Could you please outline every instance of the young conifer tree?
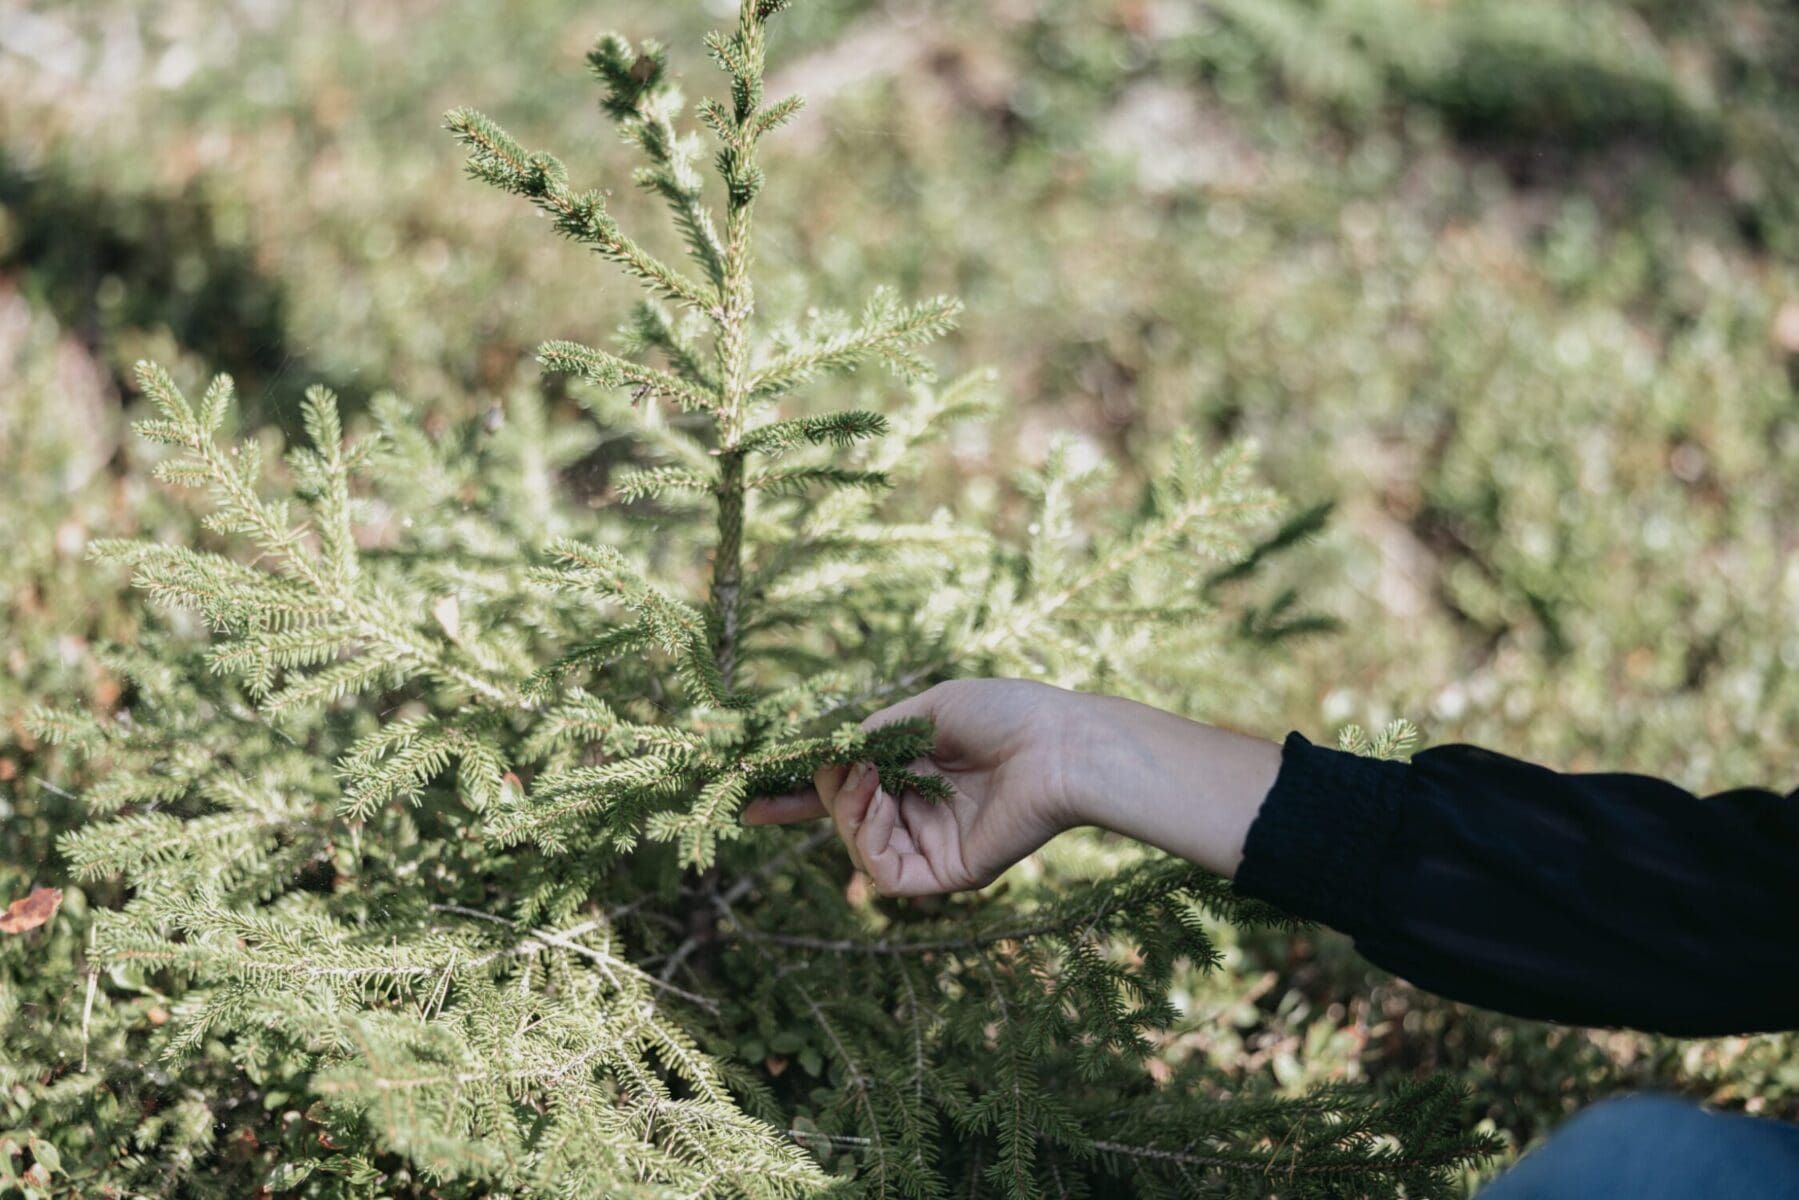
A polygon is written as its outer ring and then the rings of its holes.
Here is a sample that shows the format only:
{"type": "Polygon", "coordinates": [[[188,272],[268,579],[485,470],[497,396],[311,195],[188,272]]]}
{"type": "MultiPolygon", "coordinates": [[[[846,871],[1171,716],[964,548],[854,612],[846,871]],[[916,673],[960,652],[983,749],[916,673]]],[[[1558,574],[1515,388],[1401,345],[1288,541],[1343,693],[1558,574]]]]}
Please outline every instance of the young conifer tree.
{"type": "Polygon", "coordinates": [[[557,427],[529,394],[511,399],[505,423],[427,435],[397,398],[376,397],[366,427],[347,438],[334,397],[315,389],[304,405],[305,439],[265,481],[257,442],[221,443],[233,390],[222,376],[194,403],[157,367],[140,370],[163,479],[205,493],[210,544],[105,543],[156,605],[203,616],[209,644],[169,624],[112,654],[132,690],[120,713],[38,712],[35,729],[88,757],[92,821],[61,845],[79,875],[122,880],[128,899],[96,918],[88,1001],[101,1009],[152,996],[166,1018],[98,1051],[80,1076],[122,1090],[157,1081],[129,1150],[90,1176],[127,1194],[516,1196],[1433,1195],[1486,1144],[1457,1131],[1455,1091],[1431,1082],[1380,1098],[1341,1088],[1294,1100],[1229,1092],[1200,1065],[1147,1073],[1154,1034],[1174,1023],[1177,966],[1215,963],[1203,920],[1280,921],[1190,865],[1147,854],[1097,882],[1004,888],[927,905],[870,900],[825,832],[742,827],[746,799],[799,786],[823,763],[873,759],[891,790],[947,787],[918,766],[933,730],[914,722],[863,732],[858,720],[888,700],[954,674],[1019,674],[1156,696],[1167,655],[1214,651],[1242,635],[1207,587],[1286,539],[1242,449],[1211,458],[1182,443],[1132,517],[1095,531],[1075,517],[1094,472],[1057,453],[1030,488],[1040,511],[1017,546],[944,516],[908,522],[891,516],[892,484],[923,462],[920,446],[974,409],[978,379],[936,387],[920,350],[955,320],[956,303],[874,294],[860,312],[777,326],[757,310],[751,221],[764,183],[758,148],[800,105],[763,95],[765,36],[785,0],[746,0],[735,28],[707,40],[729,91],[697,109],[717,148],[709,188],[661,47],[604,37],[589,55],[609,116],[645,160],[636,181],[668,203],[689,261],[669,263],[618,227],[602,194],[466,108],[448,114],[475,177],[520,196],[646,291],[616,351],[551,341],[539,353],[549,372],[576,377],[606,436],[628,435],[639,459],[598,514],[569,501],[555,479],[598,435],[557,427]],[[802,386],[872,363],[896,373],[905,399],[884,409],[803,407],[802,386]]]}

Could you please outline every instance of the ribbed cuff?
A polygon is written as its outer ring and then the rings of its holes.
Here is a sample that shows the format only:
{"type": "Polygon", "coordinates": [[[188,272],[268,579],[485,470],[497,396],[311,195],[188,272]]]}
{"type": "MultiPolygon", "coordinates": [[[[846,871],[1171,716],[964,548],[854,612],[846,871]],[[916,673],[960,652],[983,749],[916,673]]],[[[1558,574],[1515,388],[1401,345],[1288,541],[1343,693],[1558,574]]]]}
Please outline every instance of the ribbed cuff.
{"type": "Polygon", "coordinates": [[[1280,771],[1248,833],[1243,858],[1235,877],[1236,890],[1304,918],[1356,935],[1374,920],[1383,852],[1399,815],[1399,799],[1409,766],[1399,762],[1370,759],[1316,746],[1295,731],[1285,740],[1280,771]]]}

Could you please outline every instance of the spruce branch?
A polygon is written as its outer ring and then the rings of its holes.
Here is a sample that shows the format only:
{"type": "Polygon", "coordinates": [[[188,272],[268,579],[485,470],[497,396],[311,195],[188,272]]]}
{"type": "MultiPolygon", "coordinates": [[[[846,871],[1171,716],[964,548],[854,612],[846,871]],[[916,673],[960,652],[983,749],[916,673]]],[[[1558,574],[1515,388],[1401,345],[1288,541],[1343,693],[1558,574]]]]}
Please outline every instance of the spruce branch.
{"type": "MultiPolygon", "coordinates": [[[[1063,618],[1066,608],[1096,596],[1126,577],[1137,564],[1186,545],[1206,557],[1227,559],[1242,548],[1246,524],[1277,510],[1278,501],[1272,492],[1251,482],[1251,449],[1239,446],[1205,462],[1188,438],[1176,443],[1175,466],[1155,490],[1158,513],[1125,536],[1103,546],[1061,580],[1052,576],[1035,581],[1040,585],[987,626],[965,650],[976,657],[993,653],[1027,636],[1042,636],[1048,624],[1063,618]]],[[[1044,525],[1054,524],[1054,516],[1045,516],[1044,525]]]]}
{"type": "Polygon", "coordinates": [[[577,645],[537,672],[526,681],[524,692],[534,698],[548,697],[561,677],[583,668],[601,668],[627,656],[646,651],[653,643],[653,634],[642,626],[629,626],[608,631],[591,641],[577,645]]]}
{"type": "Polygon", "coordinates": [[[459,784],[475,809],[483,810],[497,801],[507,766],[499,750],[488,741],[484,732],[431,718],[392,721],[359,740],[336,766],[345,783],[341,814],[352,820],[365,820],[396,799],[416,800],[426,784],[443,774],[453,759],[460,759],[459,784]]]}
{"type": "Polygon", "coordinates": [[[542,344],[538,351],[539,360],[547,369],[560,373],[576,375],[605,387],[618,388],[631,387],[636,397],[654,396],[670,400],[684,411],[691,411],[716,408],[720,402],[718,395],[668,372],[597,349],[566,341],[553,341],[542,344]]]}
{"type": "Polygon", "coordinates": [[[861,410],[844,410],[837,412],[787,419],[755,427],[746,433],[741,444],[746,453],[775,454],[806,443],[817,445],[828,444],[841,449],[860,441],[882,438],[889,432],[890,424],[882,414],[861,410]]]}
{"type": "Polygon", "coordinates": [[[679,97],[666,79],[668,54],[660,44],[648,40],[635,49],[625,38],[609,33],[588,54],[589,65],[608,90],[602,107],[619,124],[624,137],[640,146],[653,165],[639,173],[637,182],[664,197],[691,253],[715,289],[723,286],[725,253],[710,213],[704,206],[701,179],[693,164],[697,149],[692,142],[677,135],[672,120],[679,110],[679,97]]]}
{"type": "Polygon", "coordinates": [[[926,370],[910,353],[916,346],[935,340],[952,330],[963,306],[958,299],[940,297],[909,306],[901,306],[890,291],[881,290],[872,297],[857,327],[791,351],[757,369],[749,387],[755,400],[774,397],[827,372],[849,371],[870,358],[885,362],[906,378],[919,378],[926,370]]]}
{"type": "Polygon", "coordinates": [[[620,332],[621,347],[627,355],[654,350],[661,351],[680,377],[692,384],[703,394],[717,395],[718,383],[700,347],[683,327],[675,322],[664,307],[645,300],[634,307],[630,320],[620,332]]]}
{"type": "Polygon", "coordinates": [[[503,846],[530,840],[550,854],[566,853],[580,819],[596,813],[623,837],[634,837],[636,824],[648,810],[679,799],[691,788],[695,773],[694,756],[672,748],[615,760],[604,765],[576,768],[540,777],[528,802],[499,809],[488,822],[488,834],[503,846]]]}
{"type": "MultiPolygon", "coordinates": [[[[498,678],[459,660],[454,647],[421,637],[394,605],[360,585],[349,518],[348,475],[362,456],[346,457],[334,396],[321,388],[309,392],[303,414],[314,444],[291,455],[299,481],[310,497],[317,529],[290,525],[284,502],[263,500],[254,489],[258,463],[248,455],[234,463],[213,437],[233,394],[228,378],[215,379],[197,416],[163,368],[144,361],[137,366],[138,385],[162,413],[162,419],[139,425],[146,438],[183,449],[188,480],[209,490],[218,507],[219,528],[247,535],[306,595],[299,605],[282,609],[291,589],[263,586],[262,573],[178,548],[143,543],[128,555],[144,587],[172,598],[191,597],[272,663],[284,653],[294,665],[318,659],[318,651],[296,647],[295,625],[311,622],[334,625],[360,650],[359,656],[298,677],[266,698],[271,710],[338,699],[397,675],[417,671],[501,706],[519,705],[520,693],[498,678]],[[244,618],[267,610],[282,610],[278,621],[255,627],[244,618]],[[308,533],[315,533],[321,549],[309,549],[308,533]]],[[[252,684],[265,689],[272,677],[266,667],[252,671],[252,684]]]]}
{"type": "Polygon", "coordinates": [[[643,468],[621,473],[615,485],[618,496],[628,502],[662,497],[672,492],[712,493],[719,483],[716,478],[688,468],[664,466],[649,468],[643,468]]]}
{"type": "Polygon", "coordinates": [[[890,480],[885,472],[850,469],[827,466],[796,466],[775,468],[759,472],[747,478],[743,485],[745,490],[780,496],[800,495],[817,486],[881,489],[889,486],[890,480]]]}
{"type": "Polygon", "coordinates": [[[662,295],[702,312],[712,308],[714,296],[703,287],[662,262],[622,232],[597,192],[574,193],[568,189],[566,168],[550,155],[528,153],[495,123],[474,109],[457,107],[445,115],[445,127],[469,149],[468,170],[473,177],[527,199],[552,218],[558,231],[609,259],[662,295]]]}
{"type": "Polygon", "coordinates": [[[678,675],[697,695],[714,704],[728,704],[730,697],[728,681],[709,641],[703,614],[650,583],[612,547],[561,540],[550,548],[561,567],[538,572],[536,577],[553,588],[576,588],[617,603],[636,618],[640,629],[673,660],[678,675]]]}

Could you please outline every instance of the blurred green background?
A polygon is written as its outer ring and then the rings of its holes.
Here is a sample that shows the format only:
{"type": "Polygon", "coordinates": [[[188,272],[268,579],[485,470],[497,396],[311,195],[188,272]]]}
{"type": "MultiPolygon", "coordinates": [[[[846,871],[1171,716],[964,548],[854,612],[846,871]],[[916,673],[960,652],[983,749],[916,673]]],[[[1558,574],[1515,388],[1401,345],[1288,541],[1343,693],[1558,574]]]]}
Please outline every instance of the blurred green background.
{"type": "MultiPolygon", "coordinates": [[[[970,309],[945,366],[995,368],[1002,415],[926,473],[946,495],[1006,479],[1070,430],[1126,464],[1183,427],[1262,443],[1268,476],[1298,505],[1335,504],[1325,535],[1285,570],[1309,607],[1335,615],[1340,630],[1268,649],[1266,674],[1194,696],[1194,715],[1272,735],[1410,716],[1433,744],[1467,739],[1567,768],[1638,768],[1702,789],[1799,782],[1799,12],[1779,0],[991,0],[802,0],[776,40],[777,87],[809,95],[809,114],[770,145],[761,248],[766,312],[856,302],[872,280],[963,295],[970,309]]],[[[47,757],[17,727],[27,697],[117,699],[87,648],[121,627],[123,602],[80,558],[89,536],[156,527],[163,510],[125,438],[128,365],[139,357],[236,374],[256,420],[295,430],[301,389],[324,381],[355,405],[391,387],[445,420],[479,413],[540,381],[530,349],[545,337],[601,338],[633,295],[490,189],[466,181],[439,115],[468,102],[568,161],[578,183],[612,185],[622,221],[643,213],[580,58],[600,30],[662,38],[697,82],[697,35],[735,10],[722,0],[153,0],[10,1],[0,6],[0,493],[10,544],[1,565],[0,799],[11,845],[0,857],[5,894],[63,877],[49,840],[74,815],[47,757]]],[[[1799,1117],[1799,1055],[1780,1037],[1684,1043],[1497,1019],[1433,1000],[1363,966],[1338,938],[1232,942],[1232,971],[1192,983],[1192,1025],[1167,1047],[1293,1086],[1438,1068],[1468,1076],[1481,1118],[1522,1146],[1582,1101],[1635,1086],[1666,1086],[1758,1111],[1799,1117]]]]}

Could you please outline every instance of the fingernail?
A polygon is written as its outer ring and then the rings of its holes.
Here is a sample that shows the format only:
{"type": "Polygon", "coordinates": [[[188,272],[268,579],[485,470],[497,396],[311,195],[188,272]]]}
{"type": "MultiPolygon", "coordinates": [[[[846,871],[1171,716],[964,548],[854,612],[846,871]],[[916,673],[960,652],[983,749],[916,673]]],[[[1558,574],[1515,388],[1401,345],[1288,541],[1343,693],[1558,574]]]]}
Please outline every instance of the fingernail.
{"type": "Polygon", "coordinates": [[[851,767],[845,779],[842,789],[844,791],[852,791],[862,783],[869,769],[868,764],[859,762],[851,767]]]}

